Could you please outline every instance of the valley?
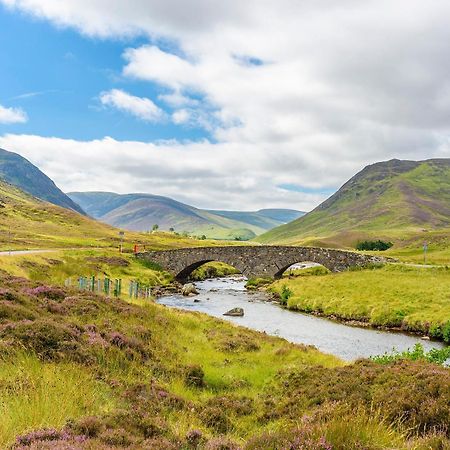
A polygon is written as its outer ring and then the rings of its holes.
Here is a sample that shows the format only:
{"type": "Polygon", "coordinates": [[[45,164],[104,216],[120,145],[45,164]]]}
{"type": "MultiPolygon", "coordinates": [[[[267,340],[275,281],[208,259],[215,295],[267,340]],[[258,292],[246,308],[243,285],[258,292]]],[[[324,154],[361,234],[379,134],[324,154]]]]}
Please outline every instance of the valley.
{"type": "Polygon", "coordinates": [[[110,225],[129,230],[145,232],[151,230],[155,227],[162,230],[175,232],[179,234],[223,240],[240,240],[247,241],[268,230],[299,217],[304,213],[295,210],[271,209],[252,212],[203,210],[177,201],[167,197],[145,194],[128,194],[122,195],[106,192],[73,192],[68,194],[71,199],[79,204],[92,217],[110,225]]]}
{"type": "MultiPolygon", "coordinates": [[[[450,354],[448,343],[450,277],[444,231],[436,229],[427,257],[431,267],[408,266],[390,261],[332,274],[322,266],[288,269],[280,279],[258,278],[243,281],[237,268],[220,262],[221,245],[243,245],[237,241],[205,240],[159,229],[148,232],[126,230],[121,237],[119,229],[91,218],[132,205],[142,212],[142,200],[147,208],[169,199],[96,195],[91,204],[81,202],[86,215],[34,197],[8,182],[0,181],[2,208],[0,212],[1,249],[0,262],[0,382],[1,405],[0,446],[7,448],[80,448],[235,449],[279,449],[301,442],[307,448],[444,448],[448,443],[448,398],[450,381],[448,369],[441,365],[450,354]],[[173,275],[156,262],[135,257],[134,251],[148,251],[217,246],[214,261],[200,266],[189,276],[201,292],[192,298],[182,296],[173,275]],[[221,320],[223,312],[233,307],[243,307],[244,317],[221,320]],[[104,280],[120,280],[121,291],[103,292],[104,280]],[[42,253],[13,251],[42,248],[42,253]],[[414,413],[405,421],[406,408],[414,413]],[[399,401],[394,406],[390,401],[392,395],[399,401]],[[56,411],[53,405],[58,402],[63,406],[56,411]]],[[[198,217],[219,217],[218,224],[241,223],[256,227],[279,218],[288,219],[291,212],[270,211],[254,213],[221,211],[203,212],[198,217]]],[[[402,261],[422,262],[414,239],[382,252],[359,252],[366,255],[395,256],[402,261]]],[[[283,247],[268,247],[283,254],[283,247]]]]}

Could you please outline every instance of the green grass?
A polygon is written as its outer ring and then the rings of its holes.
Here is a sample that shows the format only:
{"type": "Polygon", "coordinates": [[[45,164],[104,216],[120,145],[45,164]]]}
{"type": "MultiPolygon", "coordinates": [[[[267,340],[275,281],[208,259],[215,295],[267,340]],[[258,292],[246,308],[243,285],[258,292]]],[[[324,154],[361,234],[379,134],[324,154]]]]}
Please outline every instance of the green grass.
{"type": "Polygon", "coordinates": [[[114,407],[114,401],[108,386],[98,380],[84,368],[72,363],[46,363],[41,361],[34,355],[20,351],[1,358],[0,364],[0,448],[4,448],[13,441],[16,436],[23,434],[34,429],[53,427],[59,428],[65,425],[68,420],[77,419],[83,416],[108,412],[114,407]]]}
{"type": "Polygon", "coordinates": [[[374,326],[393,327],[441,338],[444,329],[450,321],[450,269],[442,268],[420,268],[397,265],[387,265],[382,268],[369,270],[351,271],[338,274],[326,274],[318,276],[300,276],[293,278],[284,278],[272,284],[269,289],[280,294],[284,286],[293,291],[287,302],[288,308],[309,312],[313,312],[346,320],[355,320],[367,322],[374,326]]]}

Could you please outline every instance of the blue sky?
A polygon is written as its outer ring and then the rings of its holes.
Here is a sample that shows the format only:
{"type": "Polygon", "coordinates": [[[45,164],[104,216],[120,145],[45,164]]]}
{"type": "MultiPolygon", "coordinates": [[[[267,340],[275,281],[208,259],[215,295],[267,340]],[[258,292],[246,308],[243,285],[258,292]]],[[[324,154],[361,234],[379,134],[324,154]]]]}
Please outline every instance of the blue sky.
{"type": "Polygon", "coordinates": [[[48,175],[65,191],[85,191],[144,192],[168,196],[201,208],[237,210],[280,207],[311,210],[367,165],[394,158],[417,160],[450,156],[450,58],[449,0],[434,0],[432,4],[421,0],[342,0],[337,3],[312,0],[226,0],[0,0],[0,147],[22,154],[48,175]]]}
{"type": "Polygon", "coordinates": [[[149,98],[169,113],[173,110],[158,99],[158,95],[166,93],[167,89],[152,83],[122,77],[123,60],[122,55],[126,48],[135,47],[151,41],[147,38],[126,38],[122,37],[103,39],[84,36],[72,29],[56,27],[49,23],[18,12],[13,12],[0,5],[0,33],[2,69],[0,73],[0,102],[3,106],[23,109],[29,117],[27,123],[11,124],[0,124],[0,133],[21,133],[84,140],[98,139],[108,135],[119,140],[153,141],[163,139],[194,140],[210,136],[206,130],[186,125],[177,126],[169,120],[153,123],[142,121],[128,114],[102,106],[99,100],[100,93],[115,88],[124,90],[135,96],[149,98]]]}

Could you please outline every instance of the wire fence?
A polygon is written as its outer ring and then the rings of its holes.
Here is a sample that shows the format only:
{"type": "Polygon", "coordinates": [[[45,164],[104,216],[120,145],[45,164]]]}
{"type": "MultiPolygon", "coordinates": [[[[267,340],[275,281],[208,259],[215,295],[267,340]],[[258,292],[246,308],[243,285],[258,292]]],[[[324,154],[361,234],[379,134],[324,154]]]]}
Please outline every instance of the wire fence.
{"type": "MultiPolygon", "coordinates": [[[[123,291],[122,286],[122,279],[98,278],[94,276],[88,277],[80,276],[75,279],[70,278],[66,279],[64,285],[67,287],[74,287],[80,290],[87,291],[108,296],[121,297],[123,291]]],[[[137,298],[147,299],[151,297],[151,288],[135,280],[129,280],[128,293],[129,298],[139,299],[137,298]]]]}

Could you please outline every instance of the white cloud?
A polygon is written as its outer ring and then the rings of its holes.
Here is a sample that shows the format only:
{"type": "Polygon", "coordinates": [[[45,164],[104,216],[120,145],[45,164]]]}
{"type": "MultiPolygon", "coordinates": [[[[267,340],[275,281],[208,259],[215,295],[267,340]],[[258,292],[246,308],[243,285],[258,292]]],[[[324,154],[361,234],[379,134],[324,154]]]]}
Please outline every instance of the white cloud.
{"type": "Polygon", "coordinates": [[[27,122],[28,118],[26,113],[22,109],[18,108],[10,108],[0,105],[0,124],[6,124],[23,123],[27,122]]]}
{"type": "Polygon", "coordinates": [[[158,99],[162,101],[168,105],[175,108],[179,107],[188,106],[195,106],[199,104],[199,101],[197,100],[181,94],[178,92],[173,92],[170,94],[159,94],[158,99]]]}
{"type": "MultiPolygon", "coordinates": [[[[141,185],[127,178],[112,177],[114,167],[108,165],[110,173],[92,177],[96,188],[114,183],[121,192],[128,186],[183,198],[190,193],[200,206],[240,207],[254,202],[261,206],[311,207],[321,197],[278,190],[276,186],[283,183],[300,185],[311,189],[337,187],[366,164],[392,158],[424,159],[437,156],[449,158],[450,114],[449,52],[450,48],[450,3],[446,0],[427,2],[420,0],[343,0],[335,3],[325,0],[230,0],[223,2],[204,0],[128,0],[0,0],[11,7],[50,20],[60,26],[71,26],[88,35],[110,37],[137,34],[149,36],[151,43],[124,51],[123,76],[158,84],[165,92],[158,98],[175,109],[171,120],[183,125],[202,126],[212,132],[213,142],[158,145],[118,142],[106,139],[85,143],[81,147],[130,156],[137,168],[159,172],[155,184],[143,176],[141,185]],[[181,164],[183,177],[171,176],[181,164]],[[137,146],[147,151],[136,152],[137,146]]],[[[6,140],[20,150],[19,142],[45,150],[36,137],[10,138],[6,140]]],[[[52,154],[61,165],[64,159],[56,150],[52,154]]],[[[86,188],[88,183],[81,174],[77,182],[86,188]]]]}
{"type": "Polygon", "coordinates": [[[172,115],[172,119],[175,124],[184,124],[189,122],[190,118],[190,114],[188,110],[184,109],[182,109],[175,111],[172,115]]]}
{"type": "Polygon", "coordinates": [[[144,121],[151,122],[156,122],[164,118],[164,111],[160,108],[148,98],[143,98],[131,95],[128,93],[118,89],[113,89],[106,92],[102,92],[100,95],[100,100],[103,105],[112,107],[132,115],[144,121]]]}

